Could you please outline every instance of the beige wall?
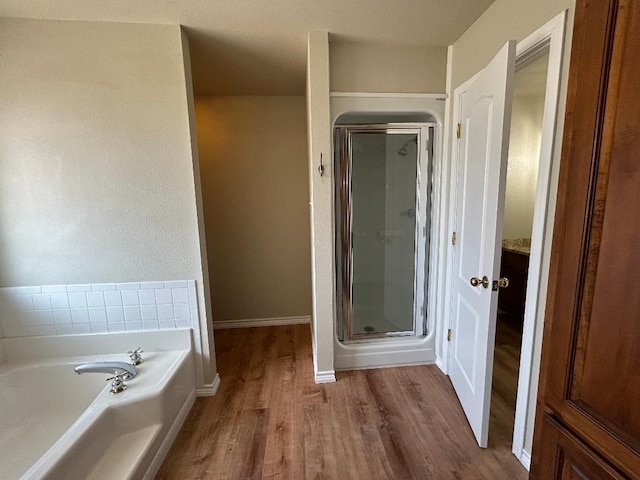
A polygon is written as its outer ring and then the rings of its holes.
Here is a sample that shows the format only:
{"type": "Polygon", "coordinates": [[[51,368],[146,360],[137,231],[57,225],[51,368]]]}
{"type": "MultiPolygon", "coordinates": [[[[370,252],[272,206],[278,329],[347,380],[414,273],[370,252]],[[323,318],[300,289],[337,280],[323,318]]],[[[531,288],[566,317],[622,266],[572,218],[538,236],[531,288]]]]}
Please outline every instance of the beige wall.
{"type": "Polygon", "coordinates": [[[299,316],[309,315],[311,310],[308,191],[306,151],[307,139],[304,97],[260,97],[250,96],[230,97],[196,96],[196,114],[210,274],[212,288],[214,321],[299,316]]]}
{"type": "MultiPolygon", "coordinates": [[[[207,385],[208,393],[217,388],[215,384],[217,370],[213,332],[213,327],[210,323],[213,317],[209,273],[202,191],[202,186],[197,142],[195,104],[190,55],[189,41],[184,29],[181,29],[181,39],[186,100],[188,115],[193,174],[194,194],[195,205],[197,214],[197,225],[199,237],[199,249],[201,269],[196,282],[200,327],[200,349],[202,356],[203,383],[207,385]]],[[[196,361],[196,375],[199,367],[196,361]]]]}
{"type": "Polygon", "coordinates": [[[196,182],[197,158],[193,156],[190,119],[192,97],[187,44],[179,26],[10,19],[0,19],[0,202],[0,286],[102,283],[196,279],[201,332],[197,367],[199,387],[213,383],[216,372],[212,339],[208,327],[209,301],[200,248],[206,243],[199,231],[196,182]]]}
{"type": "Polygon", "coordinates": [[[0,200],[0,286],[92,283],[201,278],[201,267],[180,27],[176,26],[0,19],[0,200]]]}
{"type": "Polygon", "coordinates": [[[353,42],[331,41],[330,46],[330,91],[343,92],[410,93],[440,93],[445,91],[445,80],[447,56],[447,47],[433,48],[390,47],[383,45],[362,44],[353,42]]]}
{"type": "Polygon", "coordinates": [[[564,10],[569,9],[573,17],[574,0],[538,0],[534,2],[530,0],[496,0],[485,12],[453,45],[452,85],[454,89],[482,69],[508,40],[522,40],[564,10]]]}
{"type": "Polygon", "coordinates": [[[505,202],[503,235],[504,239],[531,238],[538,170],[544,101],[544,97],[526,96],[518,96],[516,91],[513,99],[511,127],[505,196],[505,202]]]}

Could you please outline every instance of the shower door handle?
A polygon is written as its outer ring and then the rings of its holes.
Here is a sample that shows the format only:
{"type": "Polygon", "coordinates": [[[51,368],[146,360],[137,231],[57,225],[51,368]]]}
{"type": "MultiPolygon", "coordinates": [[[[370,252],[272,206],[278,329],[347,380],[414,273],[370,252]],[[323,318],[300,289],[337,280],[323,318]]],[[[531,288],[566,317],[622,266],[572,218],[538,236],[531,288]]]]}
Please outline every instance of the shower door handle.
{"type": "Polygon", "coordinates": [[[489,287],[490,282],[487,276],[483,276],[482,279],[481,279],[477,277],[472,277],[470,280],[470,284],[474,287],[478,287],[476,286],[482,285],[485,289],[489,287]]]}

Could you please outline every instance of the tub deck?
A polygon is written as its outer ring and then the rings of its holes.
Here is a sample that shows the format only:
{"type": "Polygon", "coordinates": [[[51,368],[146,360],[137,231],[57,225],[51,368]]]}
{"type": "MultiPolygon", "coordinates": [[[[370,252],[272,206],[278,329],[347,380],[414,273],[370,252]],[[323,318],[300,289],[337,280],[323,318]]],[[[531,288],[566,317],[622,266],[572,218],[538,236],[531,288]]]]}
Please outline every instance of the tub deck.
{"type": "Polygon", "coordinates": [[[5,478],[18,478],[48,450],[81,415],[89,406],[105,387],[105,381],[98,376],[79,376],[73,372],[73,364],[59,363],[41,364],[7,364],[0,366],[0,451],[4,452],[0,457],[0,471],[5,478]]]}
{"type": "Polygon", "coordinates": [[[77,375],[72,368],[79,363],[91,361],[127,361],[126,354],[80,355],[65,357],[12,359],[10,355],[6,362],[0,365],[0,434],[0,471],[3,479],[42,479],[46,480],[108,478],[129,479],[152,478],[195,399],[194,353],[190,347],[182,350],[145,351],[138,375],[127,382],[128,389],[117,395],[109,394],[108,374],[90,373],[77,375]]]}

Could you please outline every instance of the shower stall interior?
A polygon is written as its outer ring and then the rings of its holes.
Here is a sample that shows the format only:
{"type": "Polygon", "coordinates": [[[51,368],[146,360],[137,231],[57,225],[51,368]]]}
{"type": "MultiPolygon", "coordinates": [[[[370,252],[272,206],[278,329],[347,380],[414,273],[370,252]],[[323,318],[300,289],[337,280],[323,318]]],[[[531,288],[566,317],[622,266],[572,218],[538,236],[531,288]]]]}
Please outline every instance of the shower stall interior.
{"type": "Polygon", "coordinates": [[[430,227],[432,162],[434,151],[434,124],[421,122],[405,123],[337,123],[334,130],[336,291],[336,334],[341,343],[420,337],[427,334],[427,293],[429,238],[430,227]]]}

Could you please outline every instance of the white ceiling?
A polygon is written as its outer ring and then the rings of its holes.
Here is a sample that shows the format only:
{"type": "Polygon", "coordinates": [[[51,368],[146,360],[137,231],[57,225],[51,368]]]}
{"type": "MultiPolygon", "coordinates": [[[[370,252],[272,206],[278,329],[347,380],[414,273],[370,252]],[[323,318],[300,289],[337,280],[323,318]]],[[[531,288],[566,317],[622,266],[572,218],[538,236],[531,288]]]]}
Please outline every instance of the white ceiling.
{"type": "Polygon", "coordinates": [[[0,0],[0,17],[11,17],[174,24],[184,24],[190,40],[194,85],[196,94],[242,95],[304,95],[306,62],[306,33],[314,29],[331,32],[331,42],[359,42],[371,45],[384,44],[388,46],[432,47],[452,44],[486,9],[495,0],[0,0]]]}

